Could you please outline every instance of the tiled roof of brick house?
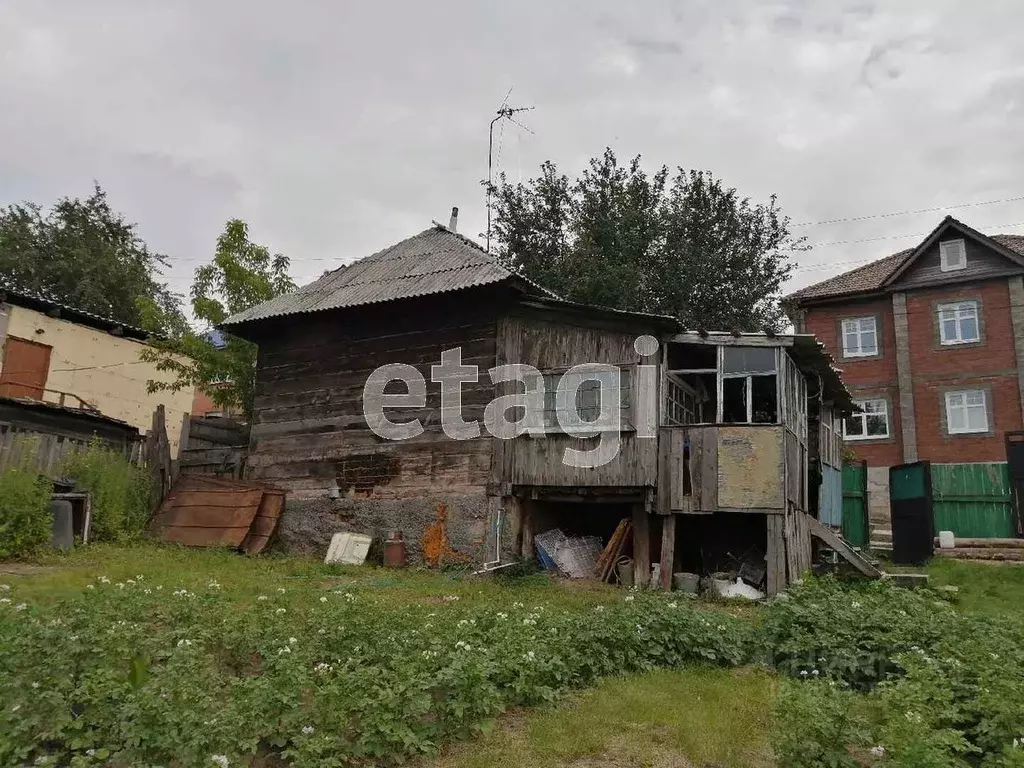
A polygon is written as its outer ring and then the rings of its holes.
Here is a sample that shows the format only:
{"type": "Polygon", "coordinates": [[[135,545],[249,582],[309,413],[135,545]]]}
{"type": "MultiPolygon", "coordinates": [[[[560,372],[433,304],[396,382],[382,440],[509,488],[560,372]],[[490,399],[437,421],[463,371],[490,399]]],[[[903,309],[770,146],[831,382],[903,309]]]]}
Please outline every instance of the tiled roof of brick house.
{"type": "MultiPolygon", "coordinates": [[[[870,293],[882,289],[889,277],[902,267],[918,250],[919,246],[898,252],[823,281],[798,290],[784,297],[783,301],[787,303],[797,303],[803,300],[823,299],[856,294],[870,293]]],[[[992,235],[987,238],[1024,257],[1024,235],[1011,235],[992,235]]]]}

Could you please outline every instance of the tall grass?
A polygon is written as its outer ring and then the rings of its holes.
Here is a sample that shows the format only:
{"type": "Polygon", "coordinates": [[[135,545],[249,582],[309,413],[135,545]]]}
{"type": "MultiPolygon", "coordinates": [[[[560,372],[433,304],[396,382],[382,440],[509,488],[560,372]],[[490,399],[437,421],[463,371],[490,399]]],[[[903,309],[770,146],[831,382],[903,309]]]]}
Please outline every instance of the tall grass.
{"type": "Polygon", "coordinates": [[[51,527],[49,504],[51,489],[49,481],[38,473],[38,440],[19,437],[12,449],[17,457],[0,475],[0,558],[17,557],[30,554],[48,541],[51,527]]]}
{"type": "Polygon", "coordinates": [[[68,455],[59,468],[60,474],[74,479],[76,487],[92,491],[92,518],[90,539],[98,541],[124,541],[139,537],[147,521],[149,512],[149,477],[144,469],[134,465],[121,453],[105,446],[101,441],[94,439],[85,450],[68,455]]]}

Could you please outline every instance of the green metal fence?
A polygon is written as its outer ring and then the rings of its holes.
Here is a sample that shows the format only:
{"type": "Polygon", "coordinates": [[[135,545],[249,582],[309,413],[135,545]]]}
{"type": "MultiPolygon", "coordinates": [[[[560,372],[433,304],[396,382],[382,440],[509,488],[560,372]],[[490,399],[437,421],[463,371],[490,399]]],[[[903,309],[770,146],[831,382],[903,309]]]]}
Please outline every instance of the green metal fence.
{"type": "Polygon", "coordinates": [[[842,521],[842,532],[845,539],[855,546],[868,547],[868,513],[866,483],[867,468],[865,463],[844,465],[842,473],[842,494],[843,498],[842,521]]]}
{"type": "Polygon", "coordinates": [[[935,531],[949,530],[959,537],[1012,537],[1016,535],[1011,502],[1011,484],[1007,463],[981,463],[977,464],[931,464],[935,531]]]}

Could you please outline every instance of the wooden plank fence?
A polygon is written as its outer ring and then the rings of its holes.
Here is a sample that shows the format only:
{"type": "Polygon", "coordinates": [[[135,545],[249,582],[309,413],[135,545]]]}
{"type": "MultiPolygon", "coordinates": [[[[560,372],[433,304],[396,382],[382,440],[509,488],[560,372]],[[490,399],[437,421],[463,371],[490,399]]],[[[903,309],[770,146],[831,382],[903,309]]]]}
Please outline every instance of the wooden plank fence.
{"type": "Polygon", "coordinates": [[[185,415],[182,425],[178,465],[181,474],[197,474],[239,479],[243,476],[249,440],[249,427],[226,418],[208,417],[198,417],[185,415]]]}

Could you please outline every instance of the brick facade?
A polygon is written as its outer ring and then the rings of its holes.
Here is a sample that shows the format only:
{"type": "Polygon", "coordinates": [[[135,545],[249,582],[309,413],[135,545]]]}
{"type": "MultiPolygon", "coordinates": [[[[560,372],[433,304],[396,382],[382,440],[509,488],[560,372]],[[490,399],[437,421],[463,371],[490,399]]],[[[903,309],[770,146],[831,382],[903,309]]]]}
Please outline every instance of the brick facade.
{"type": "MultiPolygon", "coordinates": [[[[1002,278],[909,290],[905,293],[910,374],[912,385],[918,459],[949,463],[1005,461],[1005,431],[1024,429],[1010,294],[1007,278],[1002,278]],[[990,430],[983,434],[949,434],[946,423],[945,392],[978,388],[986,392],[990,430]],[[940,345],[937,305],[965,299],[979,302],[980,342],[955,346],[940,345]]],[[[856,398],[881,397],[889,403],[889,437],[880,439],[850,440],[845,444],[871,466],[890,466],[906,462],[902,436],[892,294],[874,298],[808,306],[803,309],[802,330],[817,336],[842,367],[844,379],[856,398]],[[842,319],[875,315],[879,338],[879,355],[870,357],[844,357],[841,330],[842,319]]]]}

